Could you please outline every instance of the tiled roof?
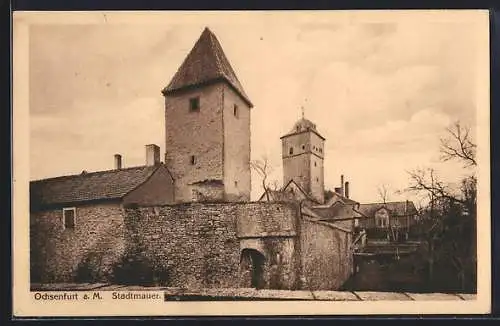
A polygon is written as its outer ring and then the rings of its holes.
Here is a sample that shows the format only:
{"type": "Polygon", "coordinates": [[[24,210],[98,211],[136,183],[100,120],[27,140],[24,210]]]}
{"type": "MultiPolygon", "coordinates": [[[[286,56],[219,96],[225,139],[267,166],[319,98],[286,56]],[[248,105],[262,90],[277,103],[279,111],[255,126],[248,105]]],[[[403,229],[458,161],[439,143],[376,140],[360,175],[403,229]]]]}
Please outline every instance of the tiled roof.
{"type": "Polygon", "coordinates": [[[253,106],[245,92],[227,58],[225,55],[221,46],[215,35],[206,27],[203,32],[168,85],[163,91],[164,95],[189,87],[207,83],[213,81],[220,80],[224,80],[230,84],[234,89],[244,100],[251,107],[253,106]]]}
{"type": "Polygon", "coordinates": [[[145,166],[126,168],[118,170],[111,170],[80,174],[33,181],[30,182],[30,198],[32,205],[39,206],[81,202],[106,199],[117,199],[121,198],[142,184],[157,170],[160,165],[155,166],[145,166]]]}
{"type": "Polygon", "coordinates": [[[328,207],[334,204],[339,201],[345,204],[349,204],[354,205],[359,203],[349,198],[343,196],[336,192],[333,192],[332,198],[331,198],[322,206],[328,206],[328,207]]]}
{"type": "Polygon", "coordinates": [[[374,216],[375,212],[384,207],[388,209],[393,215],[398,216],[403,216],[408,215],[417,214],[417,210],[412,201],[402,201],[398,202],[377,203],[361,204],[359,210],[361,213],[369,217],[374,216]]]}
{"type": "Polygon", "coordinates": [[[341,201],[337,201],[330,205],[331,206],[321,205],[313,206],[311,209],[317,214],[321,216],[325,220],[337,220],[359,218],[363,216],[355,209],[353,204],[346,203],[341,201]]]}
{"type": "Polygon", "coordinates": [[[333,220],[327,220],[323,218],[314,211],[306,206],[305,206],[301,208],[301,213],[312,218],[310,221],[312,221],[320,223],[325,223],[330,226],[343,231],[346,232],[350,232],[352,231],[347,228],[343,227],[336,223],[338,221],[331,219],[333,220]]]}
{"type": "Polygon", "coordinates": [[[317,201],[306,193],[296,182],[292,179],[282,188],[278,190],[271,190],[269,189],[263,193],[258,201],[266,199],[267,201],[266,192],[269,196],[269,201],[299,201],[298,197],[296,193],[288,190],[293,184],[303,195],[306,199],[314,203],[317,203],[317,201]]]}

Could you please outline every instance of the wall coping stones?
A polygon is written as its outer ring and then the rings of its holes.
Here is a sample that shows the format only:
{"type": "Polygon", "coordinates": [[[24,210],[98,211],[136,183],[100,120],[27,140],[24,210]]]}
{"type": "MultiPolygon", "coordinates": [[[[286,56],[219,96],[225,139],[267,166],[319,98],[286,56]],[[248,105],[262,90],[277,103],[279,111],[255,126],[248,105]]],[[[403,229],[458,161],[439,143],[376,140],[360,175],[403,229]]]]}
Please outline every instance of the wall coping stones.
{"type": "Polygon", "coordinates": [[[285,231],[267,232],[261,232],[256,235],[237,235],[236,237],[239,239],[250,239],[254,238],[273,237],[293,237],[297,236],[297,232],[293,230],[283,230],[285,231]]]}
{"type": "Polygon", "coordinates": [[[166,207],[164,208],[173,207],[186,207],[215,206],[228,206],[255,205],[268,206],[281,205],[298,208],[299,206],[297,203],[288,201],[247,201],[249,202],[242,201],[238,202],[234,201],[219,201],[209,201],[187,202],[181,202],[172,204],[158,205],[143,205],[136,207],[127,207],[123,209],[131,211],[157,207],[159,208],[166,207]]]}

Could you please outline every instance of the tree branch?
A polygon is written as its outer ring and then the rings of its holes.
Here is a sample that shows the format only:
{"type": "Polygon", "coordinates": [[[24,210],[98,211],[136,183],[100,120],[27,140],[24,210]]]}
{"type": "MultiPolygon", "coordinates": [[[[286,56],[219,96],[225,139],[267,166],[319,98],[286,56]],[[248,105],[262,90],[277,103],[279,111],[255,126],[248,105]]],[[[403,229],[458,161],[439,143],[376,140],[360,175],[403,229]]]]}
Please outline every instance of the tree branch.
{"type": "Polygon", "coordinates": [[[455,122],[453,128],[447,128],[448,137],[440,139],[440,146],[441,158],[443,161],[456,160],[462,161],[466,167],[475,166],[477,165],[476,156],[476,145],[471,140],[469,127],[462,127],[460,122],[455,122]]]}

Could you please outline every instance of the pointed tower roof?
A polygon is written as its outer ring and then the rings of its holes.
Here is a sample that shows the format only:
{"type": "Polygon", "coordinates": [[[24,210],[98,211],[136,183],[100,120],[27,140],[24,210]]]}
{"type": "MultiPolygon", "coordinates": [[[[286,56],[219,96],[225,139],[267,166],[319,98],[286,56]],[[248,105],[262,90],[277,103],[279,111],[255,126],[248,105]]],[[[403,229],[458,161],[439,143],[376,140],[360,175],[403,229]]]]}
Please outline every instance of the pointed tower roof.
{"type": "Polygon", "coordinates": [[[162,91],[163,95],[171,94],[180,90],[217,81],[226,81],[242,98],[251,108],[253,105],[245,92],[227,58],[224,53],[220,44],[213,32],[206,27],[190,52],[170,82],[162,91]]]}

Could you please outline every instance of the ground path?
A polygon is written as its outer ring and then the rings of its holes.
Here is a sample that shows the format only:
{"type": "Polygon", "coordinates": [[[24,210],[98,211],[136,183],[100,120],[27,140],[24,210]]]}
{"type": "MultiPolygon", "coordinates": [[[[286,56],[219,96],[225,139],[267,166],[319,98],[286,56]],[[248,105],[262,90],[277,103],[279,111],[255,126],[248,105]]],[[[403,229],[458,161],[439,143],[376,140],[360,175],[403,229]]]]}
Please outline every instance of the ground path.
{"type": "Polygon", "coordinates": [[[220,288],[188,289],[165,287],[131,286],[125,285],[113,285],[101,283],[83,283],[79,284],[67,283],[59,284],[32,284],[31,291],[121,291],[160,291],[164,292],[166,300],[266,300],[307,300],[330,301],[371,301],[376,300],[411,301],[476,300],[476,294],[469,294],[427,293],[389,292],[347,291],[310,291],[270,290],[266,289],[258,290],[250,288],[220,288]]]}

